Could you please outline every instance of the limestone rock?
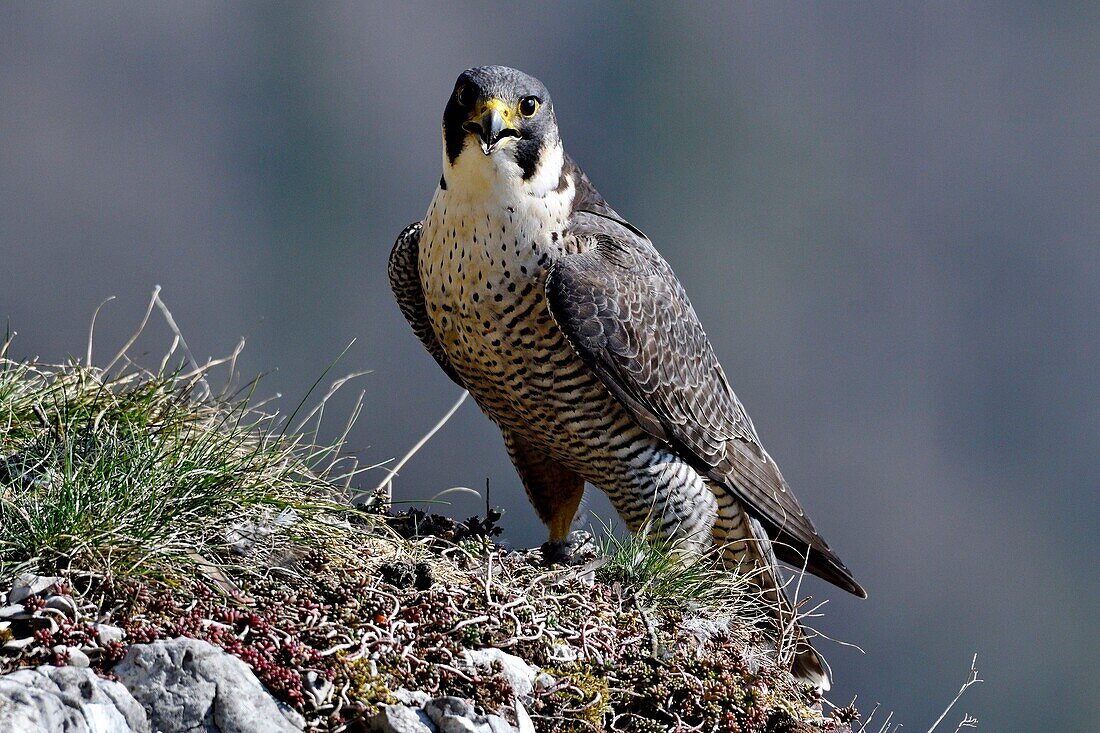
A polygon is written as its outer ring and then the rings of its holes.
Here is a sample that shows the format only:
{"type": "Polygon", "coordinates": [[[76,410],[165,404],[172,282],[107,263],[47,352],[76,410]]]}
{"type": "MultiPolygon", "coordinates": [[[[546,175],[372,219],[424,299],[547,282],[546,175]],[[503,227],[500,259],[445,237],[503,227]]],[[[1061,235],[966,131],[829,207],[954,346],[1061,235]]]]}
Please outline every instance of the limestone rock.
{"type": "Polygon", "coordinates": [[[382,710],[368,721],[368,730],[377,733],[439,733],[438,729],[423,710],[402,704],[382,705],[382,710]]]}
{"type": "Polygon", "coordinates": [[[85,668],[90,666],[90,659],[86,653],[78,646],[55,645],[52,649],[54,653],[68,658],[67,665],[71,667],[85,668]]]}
{"type": "Polygon", "coordinates": [[[8,593],[7,603],[14,605],[21,604],[28,597],[35,594],[41,594],[57,586],[63,579],[59,577],[34,575],[29,573],[23,573],[17,577],[8,593]]]}
{"type": "Polygon", "coordinates": [[[429,694],[422,691],[413,691],[403,688],[399,688],[391,693],[400,702],[409,706],[421,707],[428,702],[431,698],[429,694]]]}
{"type": "Polygon", "coordinates": [[[516,698],[514,708],[518,725],[518,733],[537,733],[532,720],[530,716],[527,712],[523,704],[516,698]]]}
{"type": "Polygon", "coordinates": [[[463,660],[468,667],[472,667],[484,674],[493,674],[493,664],[499,663],[503,675],[508,681],[516,695],[521,698],[529,697],[540,674],[540,670],[518,657],[495,648],[463,651],[463,660]]]}
{"type": "Polygon", "coordinates": [[[113,672],[148,713],[151,725],[159,733],[294,733],[304,728],[304,722],[298,714],[276,703],[244,662],[204,641],[184,638],[134,645],[113,672]]]}
{"type": "Polygon", "coordinates": [[[64,615],[71,620],[76,621],[79,616],[79,610],[76,603],[70,595],[51,595],[46,600],[44,607],[58,612],[64,615]]]}
{"type": "Polygon", "coordinates": [[[515,704],[515,711],[519,725],[518,729],[499,716],[477,713],[472,705],[463,699],[455,697],[430,698],[426,693],[401,689],[394,694],[402,704],[382,705],[382,711],[368,721],[368,730],[377,733],[536,733],[528,713],[517,698],[515,704]]]}
{"type": "Polygon", "coordinates": [[[12,604],[6,606],[0,607],[0,620],[17,619],[21,619],[30,617],[21,604],[12,604]]]}
{"type": "Polygon", "coordinates": [[[14,638],[9,640],[0,647],[0,653],[15,655],[33,644],[35,640],[31,635],[26,637],[14,638]]]}
{"type": "Polygon", "coordinates": [[[146,713],[122,685],[96,676],[91,670],[83,668],[42,666],[34,669],[24,669],[0,677],[0,730],[24,733],[151,733],[146,713]]]}
{"type": "Polygon", "coordinates": [[[428,701],[423,710],[436,725],[439,733],[516,733],[515,729],[502,718],[498,716],[477,714],[469,703],[457,697],[441,697],[428,701]]]}
{"type": "Polygon", "coordinates": [[[324,676],[313,670],[307,670],[303,676],[304,687],[306,692],[312,700],[315,707],[319,707],[328,701],[335,688],[333,683],[324,676]]]}
{"type": "Polygon", "coordinates": [[[95,630],[98,640],[100,644],[105,644],[112,641],[116,641],[120,642],[125,638],[126,633],[122,628],[111,625],[99,623],[91,624],[95,630]]]}

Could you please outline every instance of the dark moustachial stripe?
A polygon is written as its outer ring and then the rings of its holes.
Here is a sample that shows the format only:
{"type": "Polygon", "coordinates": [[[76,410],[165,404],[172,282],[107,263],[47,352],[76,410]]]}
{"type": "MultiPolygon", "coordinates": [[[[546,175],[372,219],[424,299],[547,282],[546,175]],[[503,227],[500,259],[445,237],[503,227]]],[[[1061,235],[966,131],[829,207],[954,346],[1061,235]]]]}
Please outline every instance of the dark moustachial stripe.
{"type": "Polygon", "coordinates": [[[449,161],[453,165],[462,151],[466,141],[467,132],[461,127],[466,120],[466,113],[452,100],[445,111],[443,125],[445,151],[449,161]]]}
{"type": "Polygon", "coordinates": [[[526,137],[515,144],[515,159],[522,172],[522,179],[527,182],[535,173],[543,147],[542,136],[534,137],[526,137]]]}

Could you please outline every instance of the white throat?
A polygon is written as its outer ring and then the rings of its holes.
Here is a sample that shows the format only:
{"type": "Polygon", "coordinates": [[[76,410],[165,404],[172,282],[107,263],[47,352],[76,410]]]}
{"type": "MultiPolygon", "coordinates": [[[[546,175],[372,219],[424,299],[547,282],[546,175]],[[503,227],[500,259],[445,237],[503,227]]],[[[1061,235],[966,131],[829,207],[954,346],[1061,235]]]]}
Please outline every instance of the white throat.
{"type": "Polygon", "coordinates": [[[530,179],[523,180],[522,171],[506,150],[487,155],[470,145],[451,165],[444,164],[444,176],[424,220],[419,262],[427,299],[439,298],[440,309],[445,299],[451,309],[495,308],[503,301],[495,296],[523,286],[522,278],[538,279],[545,268],[562,252],[575,189],[571,175],[562,176],[564,160],[560,142],[544,152],[530,179]],[[493,293],[478,291],[481,286],[497,288],[493,293]],[[477,291],[480,301],[470,300],[477,291]]]}
{"type": "Polygon", "coordinates": [[[452,308],[464,308],[464,283],[472,277],[476,282],[498,283],[496,295],[509,286],[516,287],[521,277],[537,278],[542,271],[562,250],[564,234],[572,208],[575,186],[571,176],[563,176],[564,158],[560,142],[543,151],[539,164],[526,181],[508,149],[499,150],[487,156],[476,146],[468,145],[451,166],[445,159],[443,178],[425,218],[421,240],[420,267],[427,294],[432,290],[431,275],[446,279],[437,283],[441,295],[448,289],[452,308]]]}
{"type": "Polygon", "coordinates": [[[542,153],[538,164],[530,178],[524,181],[522,169],[514,160],[508,147],[501,148],[486,156],[476,145],[467,144],[452,165],[445,152],[443,158],[444,177],[449,200],[468,199],[472,204],[479,201],[484,205],[511,199],[531,197],[541,199],[557,192],[564,162],[564,154],[560,140],[555,140],[542,153]]]}

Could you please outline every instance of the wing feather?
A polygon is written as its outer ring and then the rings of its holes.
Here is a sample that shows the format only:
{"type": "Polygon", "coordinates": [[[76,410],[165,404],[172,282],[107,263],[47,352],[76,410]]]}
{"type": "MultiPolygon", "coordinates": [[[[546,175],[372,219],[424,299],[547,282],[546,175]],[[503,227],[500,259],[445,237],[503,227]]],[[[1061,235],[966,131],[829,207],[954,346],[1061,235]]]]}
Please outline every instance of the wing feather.
{"type": "Polygon", "coordinates": [[[466,388],[455,371],[434,333],[428,314],[418,268],[419,242],[422,225],[420,221],[405,228],[398,237],[391,251],[388,263],[388,274],[391,288],[399,307],[415,334],[446,374],[461,387],[466,388]]]}
{"type": "Polygon", "coordinates": [[[771,531],[777,555],[785,562],[802,567],[857,595],[866,595],[849,571],[818,534],[776,466],[761,445],[752,422],[730,386],[696,314],[675,274],[644,235],[621,219],[593,192],[582,174],[579,198],[582,207],[587,200],[596,204],[574,211],[566,236],[573,237],[577,253],[559,258],[552,266],[546,281],[547,300],[558,324],[578,353],[645,430],[668,444],[695,467],[737,497],[771,531]]]}

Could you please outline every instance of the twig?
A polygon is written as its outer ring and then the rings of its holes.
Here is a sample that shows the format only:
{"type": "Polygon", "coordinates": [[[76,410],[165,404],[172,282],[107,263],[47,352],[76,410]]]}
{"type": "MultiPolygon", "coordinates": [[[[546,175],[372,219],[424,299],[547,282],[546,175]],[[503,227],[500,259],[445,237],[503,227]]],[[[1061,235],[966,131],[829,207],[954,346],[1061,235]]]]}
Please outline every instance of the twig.
{"type": "Polygon", "coordinates": [[[659,658],[659,641],[656,632],[653,627],[652,622],[636,592],[631,594],[631,598],[646,630],[650,643],[651,651],[651,655],[655,660],[659,658]]]}
{"type": "Polygon", "coordinates": [[[110,296],[101,302],[94,311],[89,329],[85,366],[92,367],[92,352],[95,322],[99,312],[105,304],[113,300],[117,296],[110,296]]]}
{"type": "Polygon", "coordinates": [[[457,400],[438,422],[411,448],[393,468],[387,469],[388,475],[377,485],[372,494],[377,494],[386,488],[387,501],[392,501],[392,479],[400,470],[449,420],[468,397],[469,392],[463,391],[457,400]]]}
{"type": "Polygon", "coordinates": [[[978,723],[978,719],[966,713],[956,729],[955,733],[959,733],[964,728],[976,728],[978,723]]]}
{"type": "MultiPolygon", "coordinates": [[[[928,733],[933,733],[940,724],[963,695],[972,685],[984,682],[984,680],[980,679],[976,668],[976,661],[977,653],[973,655],[970,671],[965,682],[962,685],[954,698],[945,709],[929,730],[928,733]]],[[[976,727],[977,720],[966,714],[963,721],[956,730],[957,731],[967,723],[966,727],[976,727]]]]}

